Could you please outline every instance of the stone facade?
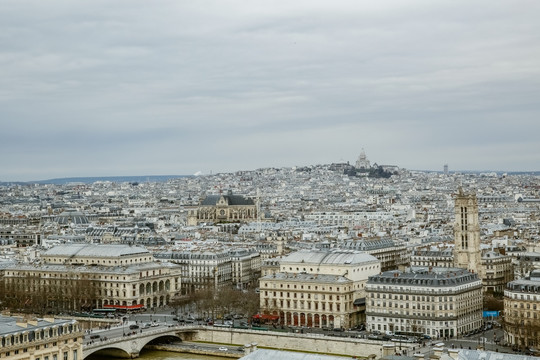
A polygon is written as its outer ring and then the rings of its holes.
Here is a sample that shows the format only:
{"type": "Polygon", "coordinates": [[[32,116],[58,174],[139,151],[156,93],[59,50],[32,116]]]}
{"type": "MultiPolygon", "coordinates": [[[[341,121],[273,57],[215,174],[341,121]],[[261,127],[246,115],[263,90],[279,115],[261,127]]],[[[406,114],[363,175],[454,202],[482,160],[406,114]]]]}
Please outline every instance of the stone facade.
{"type": "Polygon", "coordinates": [[[512,263],[512,258],[509,256],[501,254],[495,251],[488,251],[482,254],[481,266],[483,275],[482,279],[484,292],[502,295],[506,286],[506,284],[514,279],[514,267],[512,263]]]}
{"type": "Polygon", "coordinates": [[[0,358],[14,360],[35,360],[39,359],[50,360],[83,360],[82,348],[83,335],[77,322],[72,320],[61,320],[49,318],[41,319],[25,319],[0,315],[0,358]]]}
{"type": "Polygon", "coordinates": [[[529,278],[513,281],[508,284],[504,292],[504,303],[505,315],[504,319],[505,339],[507,343],[514,345],[522,349],[537,348],[540,343],[540,270],[532,271],[529,278]]]}
{"type": "Polygon", "coordinates": [[[253,221],[257,219],[257,208],[255,202],[251,199],[243,196],[233,195],[230,191],[228,194],[210,195],[203,199],[196,208],[189,209],[187,221],[188,226],[195,226],[201,223],[224,223],[233,222],[237,223],[253,221]]]}
{"type": "Polygon", "coordinates": [[[162,263],[155,261],[150,252],[143,248],[133,246],[121,245],[70,244],[57,246],[44,253],[42,257],[43,263],[31,265],[25,264],[6,267],[2,279],[8,296],[6,300],[12,302],[20,299],[29,307],[36,306],[39,302],[41,307],[50,311],[78,311],[94,308],[111,307],[122,309],[152,308],[167,305],[172,297],[179,293],[181,288],[180,267],[170,263],[162,263]]]}
{"type": "Polygon", "coordinates": [[[454,232],[454,238],[455,244],[454,253],[455,265],[456,267],[470,270],[482,277],[480,242],[480,232],[478,216],[478,202],[475,194],[465,194],[461,188],[460,188],[455,200],[454,211],[455,215],[454,232]]]}
{"type": "Polygon", "coordinates": [[[366,287],[367,294],[366,301],[366,307],[367,329],[371,331],[403,331],[429,335],[434,338],[458,336],[481,327],[482,323],[482,284],[477,275],[466,270],[458,268],[413,268],[408,272],[391,271],[370,277],[366,287]]]}
{"type": "Polygon", "coordinates": [[[209,287],[216,288],[228,286],[233,286],[239,289],[244,289],[258,284],[261,270],[261,259],[259,253],[253,249],[249,248],[239,248],[235,250],[225,250],[194,249],[182,251],[171,251],[154,254],[157,258],[166,259],[180,266],[182,275],[182,294],[188,294],[200,289],[209,287]]]}
{"type": "Polygon", "coordinates": [[[260,288],[261,309],[264,313],[279,316],[280,324],[297,326],[339,328],[351,328],[364,322],[364,316],[361,305],[365,304],[365,284],[369,275],[380,273],[380,260],[368,254],[358,252],[341,250],[306,250],[293,253],[281,259],[278,272],[270,271],[259,280],[260,288]]]}

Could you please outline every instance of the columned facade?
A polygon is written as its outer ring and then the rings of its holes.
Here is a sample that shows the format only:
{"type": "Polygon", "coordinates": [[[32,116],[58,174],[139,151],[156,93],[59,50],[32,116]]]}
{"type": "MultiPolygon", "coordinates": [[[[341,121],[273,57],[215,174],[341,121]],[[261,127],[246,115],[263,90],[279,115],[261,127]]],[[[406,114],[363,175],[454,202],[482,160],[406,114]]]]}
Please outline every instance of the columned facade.
{"type": "Polygon", "coordinates": [[[280,260],[279,270],[270,271],[259,280],[261,311],[266,314],[279,316],[279,322],[284,325],[337,328],[352,328],[365,322],[364,308],[356,305],[365,303],[365,286],[368,276],[380,273],[380,261],[371,255],[359,252],[342,250],[302,250],[291,254],[280,260]]]}
{"type": "Polygon", "coordinates": [[[2,280],[6,290],[5,305],[17,306],[17,302],[23,301],[26,308],[42,312],[77,311],[108,307],[122,309],[152,308],[166,306],[174,296],[181,291],[181,275],[180,266],[166,262],[161,263],[154,261],[152,256],[146,249],[124,245],[96,245],[81,244],[77,245],[63,245],[53,248],[45,253],[42,259],[48,261],[42,264],[32,265],[13,265],[5,268],[2,280]]]}
{"type": "Polygon", "coordinates": [[[260,283],[261,307],[267,314],[279,316],[279,324],[290,326],[301,326],[323,328],[351,328],[351,313],[353,309],[354,296],[353,281],[342,276],[324,275],[315,276],[308,274],[296,274],[278,273],[273,275],[262,278],[260,283]]]}

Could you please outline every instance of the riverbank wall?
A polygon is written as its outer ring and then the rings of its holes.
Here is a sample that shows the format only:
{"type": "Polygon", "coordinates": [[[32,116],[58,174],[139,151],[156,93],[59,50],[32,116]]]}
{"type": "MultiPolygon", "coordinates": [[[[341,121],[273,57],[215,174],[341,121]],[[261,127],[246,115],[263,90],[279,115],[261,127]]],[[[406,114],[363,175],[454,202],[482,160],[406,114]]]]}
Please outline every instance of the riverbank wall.
{"type": "Polygon", "coordinates": [[[182,353],[187,353],[192,354],[217,356],[225,358],[229,358],[238,359],[245,355],[243,354],[234,354],[221,351],[215,351],[208,349],[195,349],[191,347],[184,346],[181,344],[168,344],[164,345],[147,345],[146,348],[148,349],[162,351],[182,353]]]}
{"type": "MultiPolygon", "coordinates": [[[[383,345],[387,347],[392,345],[381,341],[352,338],[331,337],[319,334],[303,334],[268,332],[250,330],[234,329],[200,329],[190,341],[196,341],[223,344],[246,344],[257,343],[259,347],[281,350],[286,350],[346,356],[365,358],[380,358],[383,354],[383,345]]],[[[405,349],[410,348],[409,343],[401,345],[405,349]]]]}

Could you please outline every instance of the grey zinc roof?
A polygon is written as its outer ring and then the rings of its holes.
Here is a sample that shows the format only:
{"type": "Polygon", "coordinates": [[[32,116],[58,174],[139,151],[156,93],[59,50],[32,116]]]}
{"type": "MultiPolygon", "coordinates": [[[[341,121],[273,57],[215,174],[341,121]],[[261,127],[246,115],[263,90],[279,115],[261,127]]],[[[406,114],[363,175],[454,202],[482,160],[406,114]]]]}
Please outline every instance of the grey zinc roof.
{"type": "Polygon", "coordinates": [[[433,287],[439,286],[442,287],[478,281],[479,279],[477,274],[472,273],[465,269],[459,268],[433,267],[434,268],[416,267],[412,267],[409,271],[403,272],[397,270],[387,271],[377,275],[370,276],[368,279],[368,284],[390,284],[419,285],[433,287]]]}
{"type": "Polygon", "coordinates": [[[395,243],[393,239],[384,238],[386,239],[366,240],[349,240],[340,245],[340,248],[347,249],[363,251],[367,251],[380,249],[393,247],[397,245],[395,243]]]}
{"type": "Polygon", "coordinates": [[[285,264],[289,263],[322,264],[332,265],[333,264],[339,265],[348,264],[354,265],[355,264],[362,264],[368,262],[378,262],[379,260],[375,257],[366,253],[356,251],[336,250],[329,251],[321,250],[301,250],[287,255],[280,263],[285,264]]]}
{"type": "Polygon", "coordinates": [[[83,257],[91,257],[95,256],[110,257],[117,257],[138,254],[150,253],[147,249],[141,247],[125,245],[110,245],[88,244],[63,244],[54,247],[48,250],[44,254],[44,256],[60,256],[83,257]]]}
{"type": "Polygon", "coordinates": [[[228,205],[254,205],[254,201],[250,198],[246,198],[240,195],[209,195],[202,201],[201,205],[212,206],[216,205],[220,198],[223,196],[228,203],[228,205]]]}
{"type": "Polygon", "coordinates": [[[9,316],[0,315],[0,336],[10,335],[12,334],[26,332],[34,330],[52,326],[56,326],[64,324],[74,323],[74,321],[70,320],[54,319],[54,322],[49,322],[42,319],[37,319],[37,326],[29,323],[27,327],[23,327],[16,324],[17,322],[17,318],[9,316]]]}
{"type": "Polygon", "coordinates": [[[352,282],[352,280],[345,278],[347,277],[337,275],[319,274],[297,273],[288,273],[281,272],[273,274],[267,275],[261,278],[261,280],[276,280],[297,281],[303,283],[309,282],[318,283],[324,282],[335,283],[341,283],[352,282]]]}
{"type": "Polygon", "coordinates": [[[56,222],[60,224],[67,224],[71,223],[78,224],[88,224],[89,222],[87,216],[82,213],[77,211],[71,210],[67,210],[59,214],[56,218],[56,222]]]}
{"type": "Polygon", "coordinates": [[[179,269],[181,265],[165,262],[150,262],[148,263],[144,263],[125,266],[90,266],[82,265],[73,267],[69,265],[53,264],[44,264],[34,265],[28,264],[16,265],[6,268],[7,270],[30,271],[43,271],[52,272],[69,273],[67,272],[76,273],[101,274],[105,273],[109,274],[138,274],[140,271],[153,270],[160,268],[166,268],[179,269]]]}

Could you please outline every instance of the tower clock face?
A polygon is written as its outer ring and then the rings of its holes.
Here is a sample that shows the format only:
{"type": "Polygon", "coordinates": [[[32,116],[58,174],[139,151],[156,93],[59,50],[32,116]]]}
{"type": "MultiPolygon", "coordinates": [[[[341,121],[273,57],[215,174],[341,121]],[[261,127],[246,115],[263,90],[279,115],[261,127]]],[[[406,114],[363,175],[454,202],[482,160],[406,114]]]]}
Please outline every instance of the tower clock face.
{"type": "Polygon", "coordinates": [[[220,210],[220,214],[221,216],[225,215],[225,210],[220,210]]]}

